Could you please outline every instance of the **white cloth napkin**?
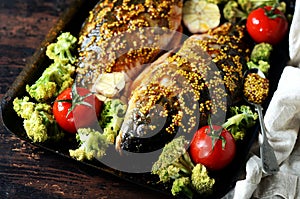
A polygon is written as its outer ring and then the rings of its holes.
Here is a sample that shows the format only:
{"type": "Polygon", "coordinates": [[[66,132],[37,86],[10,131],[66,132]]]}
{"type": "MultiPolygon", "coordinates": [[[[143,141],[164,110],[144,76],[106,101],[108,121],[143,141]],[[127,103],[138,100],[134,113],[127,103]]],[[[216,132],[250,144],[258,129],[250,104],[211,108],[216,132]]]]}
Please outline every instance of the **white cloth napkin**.
{"type": "Polygon", "coordinates": [[[299,67],[287,66],[285,67],[279,81],[277,89],[272,98],[264,118],[267,128],[269,132],[267,136],[271,145],[274,149],[280,168],[278,174],[266,176],[262,171],[262,167],[261,160],[255,151],[246,163],[246,175],[245,179],[238,181],[233,191],[225,197],[230,199],[229,195],[235,199],[262,198],[267,199],[280,198],[289,199],[300,198],[300,140],[297,141],[297,137],[300,129],[300,1],[296,1],[295,11],[289,34],[289,50],[291,62],[294,65],[299,67]]]}

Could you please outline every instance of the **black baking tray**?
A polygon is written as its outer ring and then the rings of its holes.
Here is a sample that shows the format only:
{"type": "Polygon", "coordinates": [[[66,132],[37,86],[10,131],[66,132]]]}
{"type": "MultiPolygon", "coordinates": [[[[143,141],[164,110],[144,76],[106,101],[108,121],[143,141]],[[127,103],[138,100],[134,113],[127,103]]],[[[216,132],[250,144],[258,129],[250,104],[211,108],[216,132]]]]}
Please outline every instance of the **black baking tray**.
{"type": "MultiPolygon", "coordinates": [[[[59,143],[55,144],[39,144],[33,143],[28,138],[23,128],[23,121],[16,114],[13,109],[13,103],[14,98],[26,95],[25,85],[34,83],[50,63],[50,60],[45,56],[46,46],[53,42],[61,32],[70,32],[74,35],[77,36],[85,19],[98,0],[75,0],[72,4],[63,14],[57,23],[49,32],[45,39],[7,92],[2,99],[1,106],[2,121],[7,130],[22,139],[45,150],[53,152],[66,158],[70,158],[68,152],[68,148],[76,148],[76,143],[71,141],[69,145],[59,143]]],[[[205,198],[220,198],[226,194],[230,189],[234,187],[235,183],[243,173],[248,154],[252,145],[256,140],[259,129],[259,124],[249,130],[243,142],[237,142],[238,152],[235,158],[229,166],[222,170],[212,174],[216,181],[216,185],[214,188],[213,194],[205,198]]],[[[89,167],[92,167],[119,177],[128,181],[171,196],[169,186],[156,183],[159,179],[155,176],[148,173],[140,173],[142,174],[121,172],[108,167],[97,161],[90,161],[88,162],[78,162],[78,164],[83,164],[89,167]]],[[[288,47],[288,35],[285,40],[278,45],[274,50],[271,56],[271,69],[269,74],[270,84],[270,90],[269,101],[276,89],[281,73],[289,60],[288,47]]],[[[294,5],[294,1],[287,1],[287,11],[293,14],[294,5]]],[[[196,198],[203,198],[201,195],[196,198]]],[[[265,105],[266,108],[268,100],[265,105]]]]}

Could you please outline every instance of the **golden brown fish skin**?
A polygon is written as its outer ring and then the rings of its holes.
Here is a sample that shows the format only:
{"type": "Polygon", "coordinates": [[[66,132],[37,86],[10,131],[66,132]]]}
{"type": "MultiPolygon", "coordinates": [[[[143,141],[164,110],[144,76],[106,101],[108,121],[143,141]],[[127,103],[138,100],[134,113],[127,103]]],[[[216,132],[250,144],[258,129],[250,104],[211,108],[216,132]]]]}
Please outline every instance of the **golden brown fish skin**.
{"type": "Polygon", "coordinates": [[[230,23],[226,23],[218,28],[211,31],[206,34],[202,35],[194,35],[187,39],[184,46],[181,50],[185,54],[189,54],[190,49],[198,48],[200,47],[210,55],[213,61],[221,72],[224,82],[225,87],[228,94],[228,100],[229,104],[235,103],[241,100],[242,96],[242,91],[243,87],[242,82],[244,73],[246,69],[246,64],[249,59],[250,51],[248,38],[245,34],[245,26],[234,26],[230,23]]]}
{"type": "Polygon", "coordinates": [[[209,114],[220,116],[220,124],[224,121],[227,108],[233,101],[237,101],[240,96],[236,94],[242,85],[242,76],[247,67],[243,61],[249,56],[249,50],[244,44],[244,27],[238,26],[233,27],[229,24],[226,24],[219,29],[206,35],[196,36],[192,36],[185,41],[179,51],[164,57],[165,61],[160,60],[153,64],[135,80],[139,83],[133,82],[134,85],[127,112],[116,143],[116,148],[119,150],[123,149],[135,152],[145,152],[149,150],[149,146],[153,149],[161,147],[171,138],[180,130],[185,133],[193,132],[202,125],[207,124],[207,118],[209,114]],[[160,129],[157,135],[159,141],[151,138],[147,140],[143,138],[149,136],[148,133],[153,134],[152,129],[160,129]],[[163,125],[157,126],[155,122],[160,120],[170,122],[163,125]],[[161,105],[162,99],[163,100],[168,106],[161,105]],[[157,115],[150,115],[155,112],[157,115]]]}
{"type": "MultiPolygon", "coordinates": [[[[89,17],[86,21],[80,33],[79,42],[79,57],[77,73],[78,79],[83,85],[94,84],[99,74],[117,71],[126,71],[132,69],[138,65],[142,65],[150,62],[159,54],[162,48],[167,47],[173,36],[175,31],[181,28],[181,18],[182,0],[160,0],[156,1],[150,0],[104,0],[103,2],[99,2],[90,13],[89,17]],[[158,27],[161,29],[150,29],[153,27],[158,27]],[[151,43],[148,42],[151,37],[151,43]]],[[[135,71],[137,75],[139,71],[135,71]]]]}
{"type": "Polygon", "coordinates": [[[197,110],[197,102],[194,97],[194,93],[192,89],[190,89],[190,79],[186,79],[184,70],[177,70],[177,62],[169,62],[167,61],[158,65],[154,66],[151,72],[151,79],[144,79],[138,87],[133,91],[129,102],[129,106],[126,115],[116,142],[116,147],[119,152],[121,148],[133,152],[150,152],[161,148],[174,137],[175,133],[180,125],[182,131],[191,131],[193,130],[188,128],[191,126],[195,127],[197,110]],[[188,116],[189,124],[182,121],[186,119],[183,116],[188,116]],[[184,122],[184,126],[180,124],[184,122]]]}

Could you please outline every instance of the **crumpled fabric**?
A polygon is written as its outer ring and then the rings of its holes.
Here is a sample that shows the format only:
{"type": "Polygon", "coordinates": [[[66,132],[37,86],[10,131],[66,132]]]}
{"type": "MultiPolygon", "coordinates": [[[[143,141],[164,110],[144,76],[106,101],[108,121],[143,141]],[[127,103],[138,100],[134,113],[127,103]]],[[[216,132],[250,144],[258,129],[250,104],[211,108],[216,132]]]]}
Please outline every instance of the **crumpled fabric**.
{"type": "Polygon", "coordinates": [[[235,188],[225,198],[242,199],[258,198],[263,199],[272,199],[276,198],[283,199],[291,199],[300,198],[300,140],[297,140],[300,127],[300,1],[296,1],[295,7],[295,11],[289,34],[289,53],[291,61],[288,63],[294,66],[287,65],[282,72],[277,88],[266,111],[264,119],[267,128],[269,132],[267,135],[270,145],[274,148],[275,155],[280,166],[279,172],[273,175],[267,175],[262,172],[262,165],[258,153],[253,152],[246,164],[246,178],[236,182],[235,188]]]}

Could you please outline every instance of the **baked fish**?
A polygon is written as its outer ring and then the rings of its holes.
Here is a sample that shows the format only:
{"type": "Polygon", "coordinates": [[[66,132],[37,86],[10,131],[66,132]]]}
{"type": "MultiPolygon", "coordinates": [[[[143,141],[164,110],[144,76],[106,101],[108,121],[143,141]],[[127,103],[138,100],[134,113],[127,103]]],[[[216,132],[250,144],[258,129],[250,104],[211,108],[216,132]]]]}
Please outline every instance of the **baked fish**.
{"type": "Polygon", "coordinates": [[[226,115],[227,107],[241,98],[243,73],[246,69],[246,62],[250,52],[245,43],[244,26],[233,26],[230,24],[225,24],[219,28],[204,35],[194,35],[188,38],[177,52],[169,52],[142,72],[132,85],[132,90],[127,112],[119,134],[116,140],[116,149],[120,151],[124,150],[132,152],[150,152],[163,148],[163,146],[177,135],[182,133],[192,136],[195,131],[202,125],[207,124],[207,119],[209,115],[212,119],[214,124],[220,124],[224,122],[226,115]]]}
{"type": "Polygon", "coordinates": [[[120,72],[125,72],[129,78],[133,80],[145,67],[145,64],[153,61],[161,52],[170,50],[180,42],[181,34],[177,34],[181,31],[182,8],[183,4],[182,0],[105,0],[99,2],[93,9],[85,22],[79,35],[79,55],[77,67],[77,82],[82,86],[90,88],[97,82],[97,78],[103,73],[120,72]]]}

